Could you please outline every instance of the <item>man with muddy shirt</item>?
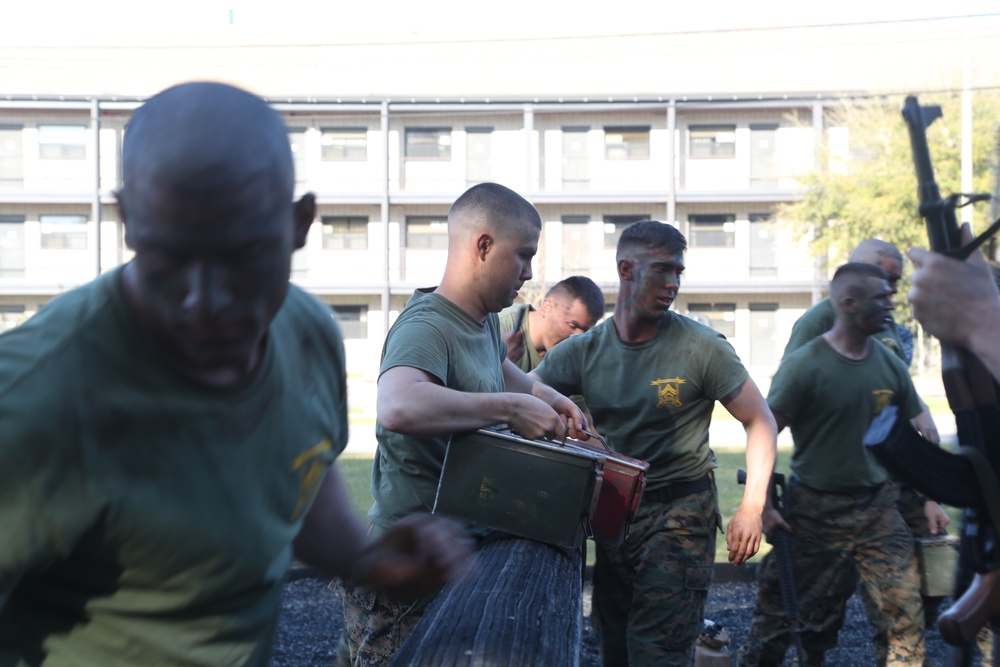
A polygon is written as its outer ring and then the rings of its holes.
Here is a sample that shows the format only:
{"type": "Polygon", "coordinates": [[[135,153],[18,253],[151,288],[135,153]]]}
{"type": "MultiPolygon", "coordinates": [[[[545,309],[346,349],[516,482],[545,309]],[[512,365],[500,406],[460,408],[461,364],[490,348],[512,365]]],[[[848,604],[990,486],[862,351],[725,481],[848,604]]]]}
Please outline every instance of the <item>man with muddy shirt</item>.
{"type": "Polygon", "coordinates": [[[678,292],[684,267],[685,238],[673,226],[649,220],[634,223],[623,231],[616,250],[620,287],[613,316],[584,334],[572,336],[548,352],[533,374],[562,393],[583,395],[596,423],[614,450],[649,463],[647,486],[627,539],[617,548],[598,544],[594,578],[594,619],[604,665],[689,665],[694,661],[694,644],[703,627],[704,607],[714,567],[716,531],[721,527],[714,477],[715,457],[707,441],[714,402],[719,401],[746,429],[748,479],[744,497],[726,532],[730,563],[741,564],[758,551],[762,529],[761,514],[775,457],[776,425],[762,396],[730,344],[718,332],[669,310],[678,292]]]}

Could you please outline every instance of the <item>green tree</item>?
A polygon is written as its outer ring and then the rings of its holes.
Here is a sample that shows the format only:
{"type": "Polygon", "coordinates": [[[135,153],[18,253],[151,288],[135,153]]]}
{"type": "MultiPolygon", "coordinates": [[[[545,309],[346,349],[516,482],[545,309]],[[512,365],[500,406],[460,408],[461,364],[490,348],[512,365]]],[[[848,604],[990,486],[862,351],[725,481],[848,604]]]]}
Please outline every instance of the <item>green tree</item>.
{"type": "MultiPolygon", "coordinates": [[[[900,96],[856,103],[847,102],[830,110],[825,120],[827,139],[818,159],[819,168],[801,179],[805,192],[803,200],[780,207],[778,218],[793,229],[797,238],[810,237],[812,253],[832,267],[845,262],[853,248],[865,238],[876,237],[891,242],[904,252],[911,246],[928,246],[924,224],[918,213],[918,196],[908,132],[900,112],[903,100],[900,96]]],[[[937,181],[944,195],[960,191],[961,99],[959,94],[921,95],[920,103],[942,105],[943,118],[937,120],[926,130],[937,181]]],[[[991,192],[997,123],[1000,119],[1000,97],[995,90],[974,93],[973,114],[974,192],[991,192]]],[[[974,208],[973,229],[979,231],[987,226],[988,205],[980,204],[974,208]]],[[[914,326],[909,307],[897,308],[897,320],[908,326],[914,326]]],[[[904,296],[910,287],[905,272],[899,294],[904,296]]]]}

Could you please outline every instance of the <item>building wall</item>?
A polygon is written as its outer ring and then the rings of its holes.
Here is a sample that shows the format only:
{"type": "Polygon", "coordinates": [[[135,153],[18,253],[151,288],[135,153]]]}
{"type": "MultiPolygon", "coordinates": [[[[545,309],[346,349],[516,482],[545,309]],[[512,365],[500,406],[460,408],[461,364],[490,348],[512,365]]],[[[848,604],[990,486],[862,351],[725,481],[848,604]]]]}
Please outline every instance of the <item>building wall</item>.
{"type": "MultiPolygon", "coordinates": [[[[773,218],[776,205],[799,197],[797,177],[810,169],[821,137],[813,118],[818,103],[805,101],[678,106],[672,119],[669,104],[534,104],[421,105],[284,103],[275,107],[285,116],[297,171],[296,192],[316,192],[319,210],[305,247],[293,257],[293,280],[339,311],[352,373],[375,374],[384,334],[414,288],[437,284],[446,254],[445,221],[451,201],[472,184],[491,179],[516,189],[535,203],[544,222],[532,283],[524,287],[522,298],[539,302],[547,287],[571,274],[587,274],[602,287],[611,305],[618,290],[614,248],[622,228],[635,219],[650,218],[676,225],[688,238],[687,267],[677,310],[707,317],[728,336],[755,376],[765,382],[774,369],[792,323],[822,288],[805,241],[797,240],[773,218]]],[[[0,103],[0,326],[12,326],[37,310],[46,300],[130,259],[113,194],[121,179],[121,144],[131,107],[111,101],[87,104],[54,102],[0,103]],[[100,130],[95,133],[90,115],[98,110],[100,130]],[[94,217],[101,217],[99,246],[94,217]]]]}

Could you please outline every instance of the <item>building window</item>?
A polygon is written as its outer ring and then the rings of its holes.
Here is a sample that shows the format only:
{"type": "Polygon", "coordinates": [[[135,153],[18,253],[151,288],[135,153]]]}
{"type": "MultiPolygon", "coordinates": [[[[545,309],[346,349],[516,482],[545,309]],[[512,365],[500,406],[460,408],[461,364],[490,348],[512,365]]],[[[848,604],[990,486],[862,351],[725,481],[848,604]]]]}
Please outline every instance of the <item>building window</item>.
{"type": "Polygon", "coordinates": [[[83,125],[38,125],[39,158],[44,159],[86,159],[86,139],[87,127],[83,125]]]}
{"type": "Polygon", "coordinates": [[[447,217],[411,216],[406,218],[406,248],[411,249],[438,250],[448,250],[447,217]]]}
{"type": "Polygon", "coordinates": [[[289,127],[287,132],[290,144],[290,148],[292,153],[296,187],[303,187],[307,181],[308,175],[308,160],[306,134],[306,128],[302,127],[289,127]]]}
{"type": "Polygon", "coordinates": [[[322,128],[321,133],[321,158],[325,161],[367,161],[367,128],[361,127],[351,127],[349,128],[322,128]]]}
{"type": "Polygon", "coordinates": [[[60,249],[83,250],[88,248],[87,217],[82,215],[41,215],[39,219],[41,231],[41,248],[46,249],[60,249]]]}
{"type": "Polygon", "coordinates": [[[604,216],[604,248],[611,249],[616,248],[620,237],[623,230],[631,224],[638,221],[651,219],[649,215],[622,215],[604,216]]]}
{"type": "Polygon", "coordinates": [[[368,310],[367,306],[361,305],[332,305],[331,308],[337,319],[344,339],[367,339],[367,318],[368,310]]]}
{"type": "Polygon", "coordinates": [[[691,158],[735,158],[735,125],[690,125],[689,130],[689,154],[691,158]]]}
{"type": "Polygon", "coordinates": [[[405,157],[409,159],[432,160],[451,160],[451,128],[405,128],[405,157]]]}
{"type": "Polygon", "coordinates": [[[731,339],[735,337],[735,303],[689,303],[687,312],[696,319],[706,318],[712,328],[731,339]]]}
{"type": "Polygon", "coordinates": [[[322,216],[322,248],[328,250],[366,250],[368,246],[368,216],[322,216]]]}
{"type": "Polygon", "coordinates": [[[688,243],[691,248],[732,248],[735,244],[735,216],[731,214],[712,214],[710,215],[689,215],[689,228],[688,243]]]}
{"type": "Polygon", "coordinates": [[[650,126],[606,126],[604,130],[605,142],[605,157],[609,160],[648,160],[650,155],[650,126]]]}

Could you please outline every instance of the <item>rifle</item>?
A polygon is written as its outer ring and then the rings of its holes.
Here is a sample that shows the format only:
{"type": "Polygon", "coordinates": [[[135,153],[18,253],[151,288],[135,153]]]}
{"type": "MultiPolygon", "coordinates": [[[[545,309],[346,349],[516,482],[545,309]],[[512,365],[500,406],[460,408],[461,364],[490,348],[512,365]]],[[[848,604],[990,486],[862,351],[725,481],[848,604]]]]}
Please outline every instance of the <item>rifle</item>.
{"type": "MultiPolygon", "coordinates": [[[[940,616],[939,625],[943,638],[951,644],[961,647],[970,643],[984,623],[1000,612],[1000,553],[997,540],[1000,532],[1000,486],[994,471],[1000,470],[1000,408],[997,385],[979,359],[963,350],[942,343],[942,378],[949,404],[954,413],[960,446],[958,454],[951,454],[924,440],[890,408],[884,409],[866,434],[865,442],[886,468],[919,491],[940,502],[964,508],[960,550],[959,581],[970,581],[968,573],[972,571],[971,584],[958,601],[940,616]]],[[[987,199],[987,195],[953,195],[943,198],[935,180],[925,129],[942,114],[940,106],[921,106],[915,96],[908,96],[901,112],[908,127],[918,184],[920,215],[924,218],[932,250],[963,259],[996,231],[997,223],[970,244],[962,247],[955,209],[964,197],[966,204],[987,199]]]]}
{"type": "MultiPolygon", "coordinates": [[[[779,527],[769,539],[775,554],[780,593],[797,656],[799,665],[806,665],[805,655],[801,639],[802,623],[800,617],[791,556],[787,533],[779,527]]],[[[771,479],[770,492],[772,506],[780,513],[783,519],[787,520],[784,501],[785,485],[784,474],[772,473],[771,479]]],[[[737,484],[745,484],[747,476],[745,470],[739,469],[737,473],[737,484]]]]}

